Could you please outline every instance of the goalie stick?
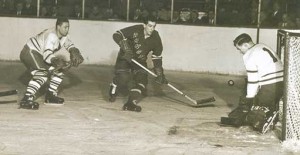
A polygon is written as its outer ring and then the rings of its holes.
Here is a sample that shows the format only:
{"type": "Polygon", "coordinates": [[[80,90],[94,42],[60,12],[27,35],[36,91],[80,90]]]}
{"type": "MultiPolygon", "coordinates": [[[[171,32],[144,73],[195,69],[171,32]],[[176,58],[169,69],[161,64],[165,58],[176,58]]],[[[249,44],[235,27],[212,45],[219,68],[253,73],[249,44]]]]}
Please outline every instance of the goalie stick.
{"type": "Polygon", "coordinates": [[[8,91],[4,91],[0,92],[0,97],[6,96],[13,95],[17,94],[19,92],[16,90],[10,90],[8,91]]]}
{"type": "MultiPolygon", "coordinates": [[[[179,90],[168,82],[168,84],[167,85],[178,93],[185,97],[186,98],[193,103],[194,103],[193,107],[204,106],[211,105],[213,104],[209,102],[214,102],[215,100],[215,98],[213,97],[206,98],[198,100],[195,100],[191,98],[187,95],[183,93],[183,92],[179,90]]],[[[150,74],[155,77],[157,77],[157,75],[144,66],[140,64],[140,63],[133,59],[130,60],[145,70],[150,74]]]]}

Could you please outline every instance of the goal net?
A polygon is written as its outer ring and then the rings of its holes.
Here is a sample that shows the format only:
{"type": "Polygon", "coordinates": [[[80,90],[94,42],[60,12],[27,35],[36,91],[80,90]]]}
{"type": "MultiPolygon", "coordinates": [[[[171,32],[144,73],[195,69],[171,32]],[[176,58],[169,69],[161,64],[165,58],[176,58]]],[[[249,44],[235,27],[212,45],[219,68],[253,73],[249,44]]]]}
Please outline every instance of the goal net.
{"type": "Polygon", "coordinates": [[[280,119],[282,122],[282,136],[283,144],[287,147],[291,147],[295,146],[296,148],[300,149],[300,31],[296,31],[278,30],[277,33],[277,53],[283,62],[284,66],[284,91],[282,111],[282,118],[280,119]]]}

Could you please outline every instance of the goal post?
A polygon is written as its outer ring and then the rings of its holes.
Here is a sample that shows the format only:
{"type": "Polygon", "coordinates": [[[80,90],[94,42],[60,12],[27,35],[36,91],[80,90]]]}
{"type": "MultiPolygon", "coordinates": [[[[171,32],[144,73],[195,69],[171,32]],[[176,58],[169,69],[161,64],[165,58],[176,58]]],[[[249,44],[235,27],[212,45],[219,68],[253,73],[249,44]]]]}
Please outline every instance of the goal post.
{"type": "Polygon", "coordinates": [[[282,118],[280,119],[282,122],[282,142],[289,142],[294,143],[290,145],[295,145],[296,142],[299,148],[300,140],[300,31],[284,30],[277,30],[277,53],[283,62],[284,66],[284,94],[283,99],[282,118]]]}

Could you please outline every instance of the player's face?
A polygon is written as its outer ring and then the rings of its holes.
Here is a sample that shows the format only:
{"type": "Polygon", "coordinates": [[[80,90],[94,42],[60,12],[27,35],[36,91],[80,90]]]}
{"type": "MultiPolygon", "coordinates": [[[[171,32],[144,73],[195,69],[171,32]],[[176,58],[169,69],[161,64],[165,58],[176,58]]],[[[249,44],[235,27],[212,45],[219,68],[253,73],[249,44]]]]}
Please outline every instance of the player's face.
{"type": "Polygon", "coordinates": [[[237,50],[238,50],[243,54],[245,54],[248,49],[249,49],[247,45],[245,44],[241,44],[243,45],[238,46],[240,45],[236,45],[237,50]]]}
{"type": "Polygon", "coordinates": [[[151,35],[155,29],[156,25],[156,22],[148,21],[148,24],[144,24],[145,35],[151,36],[151,35]]]}
{"type": "Polygon", "coordinates": [[[66,36],[68,34],[69,28],[69,23],[68,22],[64,22],[60,25],[58,25],[57,30],[59,34],[59,35],[64,36],[66,36]]]}

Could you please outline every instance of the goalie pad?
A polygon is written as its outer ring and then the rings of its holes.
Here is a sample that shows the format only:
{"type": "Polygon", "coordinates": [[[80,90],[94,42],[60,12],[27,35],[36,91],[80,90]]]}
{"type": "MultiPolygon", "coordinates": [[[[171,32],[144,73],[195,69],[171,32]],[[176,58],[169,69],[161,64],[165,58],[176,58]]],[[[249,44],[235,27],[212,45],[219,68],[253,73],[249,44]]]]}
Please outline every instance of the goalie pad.
{"type": "Polygon", "coordinates": [[[120,47],[123,52],[124,52],[122,58],[128,61],[129,62],[131,62],[131,60],[133,57],[133,51],[130,45],[128,40],[126,39],[124,39],[120,41],[119,44],[120,47]]]}
{"type": "Polygon", "coordinates": [[[278,111],[270,111],[267,107],[257,106],[253,106],[251,109],[251,110],[247,116],[246,120],[253,128],[253,129],[258,131],[264,134],[265,133],[270,129],[272,128],[270,127],[275,125],[277,121],[276,118],[278,114],[278,111]]]}

